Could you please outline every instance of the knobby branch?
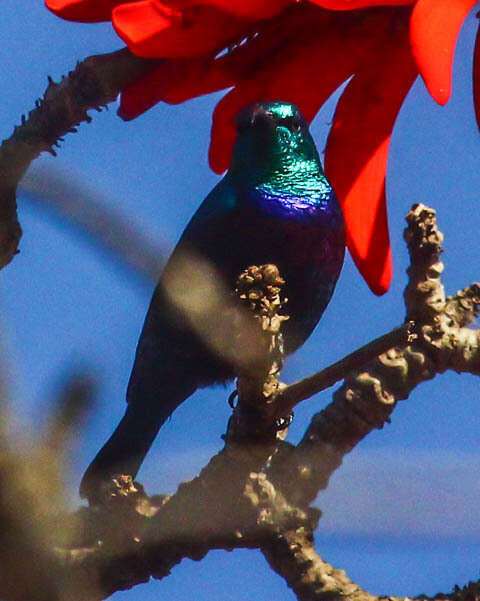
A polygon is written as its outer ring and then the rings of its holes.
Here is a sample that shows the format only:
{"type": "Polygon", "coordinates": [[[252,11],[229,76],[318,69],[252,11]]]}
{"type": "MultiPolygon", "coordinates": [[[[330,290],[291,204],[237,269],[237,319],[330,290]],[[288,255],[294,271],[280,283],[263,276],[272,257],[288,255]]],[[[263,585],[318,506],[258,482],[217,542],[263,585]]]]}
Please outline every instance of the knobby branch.
{"type": "MultiPolygon", "coordinates": [[[[379,600],[348,579],[344,572],[324,562],[313,546],[313,534],[321,513],[310,505],[342,461],[361,439],[390,420],[398,400],[406,399],[414,387],[448,369],[480,375],[480,330],[470,327],[480,311],[480,284],[472,284],[452,297],[446,297],[441,278],[442,234],[438,229],[434,210],[418,204],[408,213],[405,237],[410,254],[409,282],[405,291],[406,324],[313,376],[287,387],[279,382],[282,360],[280,328],[288,309],[281,298],[282,278],[275,266],[252,266],[239,278],[238,293],[247,311],[252,309],[264,360],[251,362],[248,353],[239,373],[238,400],[225,440],[225,446],[192,481],[182,483],[173,495],[147,495],[142,486],[126,475],[120,475],[111,482],[96,505],[70,514],[52,502],[59,496],[53,480],[39,480],[40,469],[34,469],[35,477],[25,477],[27,467],[5,447],[2,452],[3,486],[0,490],[0,514],[6,527],[0,533],[1,565],[12,567],[0,576],[0,595],[8,600],[98,600],[152,578],[162,579],[184,558],[199,560],[211,549],[260,548],[272,568],[283,577],[301,601],[353,600],[374,601],[379,600]],[[277,421],[284,409],[317,392],[337,374],[344,380],[328,406],[314,416],[302,440],[295,446],[283,440],[288,421],[277,421]],[[32,532],[32,524],[48,523],[49,527],[32,532]],[[49,489],[49,503],[45,505],[45,491],[49,489]]],[[[456,600],[478,598],[479,583],[471,583],[466,587],[434,598],[456,600]]],[[[49,465],[41,445],[34,447],[28,466],[49,465]]],[[[215,331],[210,343],[223,344],[215,331]]],[[[59,453],[57,435],[54,453],[59,453]]],[[[192,316],[201,323],[201,315],[192,316]]]]}

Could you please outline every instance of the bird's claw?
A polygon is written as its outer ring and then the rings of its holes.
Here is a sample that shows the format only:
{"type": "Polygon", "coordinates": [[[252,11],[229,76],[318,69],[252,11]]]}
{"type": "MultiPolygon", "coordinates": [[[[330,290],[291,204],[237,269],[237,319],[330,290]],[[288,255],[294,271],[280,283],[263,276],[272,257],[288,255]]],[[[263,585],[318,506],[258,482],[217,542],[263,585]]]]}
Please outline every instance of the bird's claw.
{"type": "Polygon", "coordinates": [[[229,396],[228,398],[228,402],[229,406],[233,409],[235,409],[236,406],[235,401],[234,403],[236,397],[238,397],[238,390],[235,389],[229,396]]]}
{"type": "Polygon", "coordinates": [[[275,426],[277,431],[280,431],[285,429],[289,427],[293,421],[294,415],[293,411],[291,411],[288,415],[277,418],[275,422],[275,426]]]}

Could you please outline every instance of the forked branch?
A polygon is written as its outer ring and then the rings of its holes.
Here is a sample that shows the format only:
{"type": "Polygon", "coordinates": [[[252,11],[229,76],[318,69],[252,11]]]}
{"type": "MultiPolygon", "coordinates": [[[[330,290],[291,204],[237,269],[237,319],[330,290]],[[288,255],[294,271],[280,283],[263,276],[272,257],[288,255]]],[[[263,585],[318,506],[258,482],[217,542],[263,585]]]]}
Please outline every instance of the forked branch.
{"type": "MultiPolygon", "coordinates": [[[[406,323],[415,320],[415,340],[407,340],[403,329],[372,344],[381,353],[373,358],[362,348],[341,363],[347,371],[354,364],[354,371],[344,373],[344,383],[334,394],[332,403],[314,417],[302,441],[296,447],[270,434],[265,438],[257,431],[252,439],[227,435],[225,448],[209,462],[196,479],[185,483],[171,496],[147,496],[141,486],[124,477],[119,477],[105,492],[103,502],[93,508],[84,508],[62,520],[68,527],[49,539],[31,538],[26,546],[29,558],[36,555],[49,570],[43,572],[38,595],[30,594],[36,587],[26,586],[21,590],[7,588],[0,577],[0,596],[14,601],[28,599],[98,600],[153,577],[162,578],[185,557],[200,560],[211,549],[258,548],[262,551],[273,569],[283,577],[301,601],[330,601],[334,600],[375,601],[380,599],[364,591],[339,570],[324,562],[313,547],[313,535],[320,513],[309,505],[348,452],[365,436],[388,421],[398,401],[406,398],[415,387],[447,369],[480,374],[480,331],[468,327],[478,316],[480,305],[480,285],[472,284],[452,297],[446,297],[440,277],[444,266],[440,262],[442,234],[437,229],[434,211],[422,205],[415,205],[407,218],[406,238],[411,256],[410,278],[405,295],[407,310],[406,323]],[[389,349],[384,349],[385,341],[395,344],[389,349]]],[[[18,487],[3,492],[8,504],[0,500],[0,508],[21,507],[20,521],[29,519],[28,507],[22,501],[18,487]]],[[[456,601],[478,598],[478,583],[435,598],[456,601]]],[[[13,560],[22,546],[3,535],[1,548],[5,565],[16,565],[13,560]]],[[[278,399],[301,386],[308,391],[312,377],[305,381],[277,391],[278,399]]],[[[337,364],[321,373],[337,373],[337,364]]],[[[25,573],[25,583],[39,574],[25,573]]],[[[19,537],[26,536],[25,530],[19,530],[19,537]]],[[[247,389],[249,395],[256,385],[247,389]]]]}

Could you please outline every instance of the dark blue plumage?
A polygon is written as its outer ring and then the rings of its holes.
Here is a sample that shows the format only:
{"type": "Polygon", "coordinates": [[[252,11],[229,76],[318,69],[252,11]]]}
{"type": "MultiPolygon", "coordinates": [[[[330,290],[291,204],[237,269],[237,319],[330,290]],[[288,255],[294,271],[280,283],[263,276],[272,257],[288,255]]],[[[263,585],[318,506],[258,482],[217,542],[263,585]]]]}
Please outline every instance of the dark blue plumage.
{"type": "MultiPolygon", "coordinates": [[[[291,353],[299,347],[312,332],[330,299],[343,262],[345,241],[343,219],[338,202],[323,173],[318,154],[303,117],[293,105],[281,102],[262,102],[249,106],[241,112],[237,120],[238,134],[229,171],[204,201],[186,228],[165,269],[152,299],[137,349],[136,357],[127,392],[128,408],[118,427],[89,467],[82,481],[81,495],[93,498],[100,483],[118,473],[135,475],[159,428],[181,402],[198,388],[234,377],[231,366],[209,350],[168,298],[163,284],[177,265],[176,259],[187,251],[211,262],[228,287],[233,288],[238,274],[249,265],[276,264],[286,282],[285,295],[289,298],[287,310],[290,318],[283,326],[286,353],[291,353]]],[[[187,278],[183,285],[188,291],[189,283],[187,278]]]]}

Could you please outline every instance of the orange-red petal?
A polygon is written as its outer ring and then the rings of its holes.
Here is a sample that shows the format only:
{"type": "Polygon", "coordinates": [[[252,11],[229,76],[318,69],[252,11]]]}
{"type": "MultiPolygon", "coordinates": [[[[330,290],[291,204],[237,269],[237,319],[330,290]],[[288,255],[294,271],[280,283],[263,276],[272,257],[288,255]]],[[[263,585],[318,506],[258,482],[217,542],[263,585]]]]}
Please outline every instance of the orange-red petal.
{"type": "Polygon", "coordinates": [[[260,79],[255,78],[244,82],[232,90],[222,98],[215,108],[213,114],[211,134],[211,141],[209,151],[209,162],[210,166],[215,173],[221,174],[229,167],[234,143],[236,135],[235,118],[239,111],[247,105],[258,100],[265,100],[265,82],[260,79]]]}
{"type": "Polygon", "coordinates": [[[389,144],[394,123],[404,99],[418,74],[409,50],[407,34],[398,31],[375,60],[352,78],[338,103],[326,148],[325,171],[333,186],[341,203],[346,223],[348,247],[357,266],[374,293],[383,294],[389,287],[392,271],[385,197],[385,178],[389,144]]]}
{"type": "Polygon", "coordinates": [[[127,86],[122,91],[120,107],[118,113],[124,120],[131,120],[161,101],[173,104],[177,104],[198,96],[220,90],[233,85],[230,75],[222,69],[212,60],[194,58],[192,59],[167,59],[161,62],[150,71],[127,86]]]}
{"type": "Polygon", "coordinates": [[[140,0],[136,3],[129,2],[115,7],[112,16],[112,21],[116,31],[134,54],[149,58],[183,58],[212,55],[233,41],[249,33],[251,24],[230,15],[213,7],[205,5],[194,6],[181,13],[163,4],[157,0],[140,0]]]}
{"type": "MultiPolygon", "coordinates": [[[[301,28],[310,23],[312,10],[308,9],[289,15],[280,15],[277,19],[262,23],[259,35],[240,46],[214,60],[201,58],[185,59],[169,59],[153,67],[151,71],[136,80],[123,90],[119,115],[126,120],[133,119],[160,101],[177,103],[197,95],[204,94],[232,86],[243,79],[248,79],[258,66],[260,56],[262,61],[268,63],[278,50],[288,44],[289,40],[295,37],[301,28]]],[[[236,114],[232,114],[232,128],[234,128],[233,121],[236,114]]],[[[317,15],[317,10],[313,9],[317,15]]]]}
{"type": "Polygon", "coordinates": [[[473,91],[475,112],[476,116],[477,124],[480,130],[480,26],[477,32],[474,52],[473,67],[473,91]]]}
{"type": "Polygon", "coordinates": [[[256,20],[267,19],[279,14],[290,5],[297,3],[300,0],[204,0],[201,2],[198,0],[162,0],[169,6],[181,10],[197,4],[204,4],[215,7],[238,17],[256,20]]]}
{"type": "Polygon", "coordinates": [[[472,8],[476,4],[476,0],[418,0],[412,12],[410,30],[412,51],[420,72],[431,95],[441,105],[446,104],[451,94],[451,85],[454,51],[459,31],[464,20],[472,8]]]}
{"type": "Polygon", "coordinates": [[[111,18],[112,9],[125,0],[45,0],[46,7],[58,16],[68,20],[80,22],[94,22],[109,21],[111,18]]]}
{"type": "Polygon", "coordinates": [[[212,170],[217,173],[222,173],[228,168],[236,135],[235,120],[238,113],[243,107],[255,101],[262,100],[268,100],[267,93],[267,87],[269,80],[275,72],[282,68],[282,58],[285,52],[292,54],[289,44],[289,39],[297,37],[303,33],[305,25],[310,23],[311,18],[315,15],[330,24],[330,16],[314,9],[305,7],[304,11],[298,11],[293,17],[294,21],[281,16],[273,23],[267,24],[259,36],[236,50],[232,56],[223,57],[219,59],[231,63],[229,67],[235,75],[238,81],[237,86],[226,95],[217,105],[213,114],[209,160],[212,170]]]}
{"type": "Polygon", "coordinates": [[[150,50],[152,42],[164,32],[175,27],[181,25],[181,13],[155,3],[150,0],[141,0],[137,2],[126,2],[116,7],[112,14],[112,23],[118,35],[122,38],[133,53],[145,57],[159,57],[156,53],[150,50]]]}
{"type": "Polygon", "coordinates": [[[345,13],[330,13],[330,23],[326,26],[321,27],[323,34],[319,36],[316,27],[312,32],[310,37],[305,36],[278,58],[275,71],[269,79],[266,88],[268,98],[282,98],[297,105],[307,120],[311,121],[329,96],[345,81],[368,61],[376,59],[377,49],[381,48],[391,17],[389,12],[378,10],[366,19],[352,19],[345,13]]]}
{"type": "Polygon", "coordinates": [[[344,11],[377,6],[392,6],[390,5],[400,6],[413,4],[416,0],[308,0],[311,2],[323,8],[333,10],[340,10],[344,11]]]}
{"type": "MultiPolygon", "coordinates": [[[[383,41],[388,15],[381,10],[366,20],[350,20],[346,15],[319,11],[312,7],[305,22],[297,21],[295,29],[297,35],[293,44],[278,48],[271,55],[267,52],[259,54],[266,59],[255,69],[246,74],[244,80],[238,82],[237,87],[224,97],[216,107],[213,118],[211,144],[209,154],[210,165],[215,172],[221,173],[228,168],[235,137],[235,117],[239,110],[248,103],[258,100],[285,100],[297,104],[309,122],[332,92],[353,73],[371,54],[372,47],[380,46],[379,36],[383,41]],[[322,36],[318,36],[318,31],[324,32],[322,36]]],[[[248,53],[248,45],[262,40],[262,32],[260,36],[239,50],[248,53]]],[[[278,39],[284,39],[281,34],[278,39]]]]}

